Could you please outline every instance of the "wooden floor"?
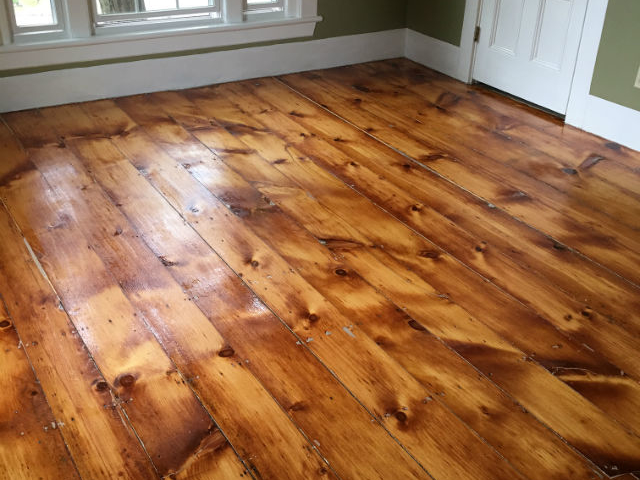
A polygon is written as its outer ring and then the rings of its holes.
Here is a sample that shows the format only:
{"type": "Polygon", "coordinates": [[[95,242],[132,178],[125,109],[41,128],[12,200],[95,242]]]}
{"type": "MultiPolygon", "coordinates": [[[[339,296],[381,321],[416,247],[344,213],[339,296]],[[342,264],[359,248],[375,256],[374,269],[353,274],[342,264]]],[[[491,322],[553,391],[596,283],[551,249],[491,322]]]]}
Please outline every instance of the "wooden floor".
{"type": "Polygon", "coordinates": [[[5,114],[0,125],[0,389],[0,479],[306,479],[566,480],[640,477],[640,154],[563,125],[559,120],[482,89],[460,83],[403,59],[215,86],[5,114]]]}

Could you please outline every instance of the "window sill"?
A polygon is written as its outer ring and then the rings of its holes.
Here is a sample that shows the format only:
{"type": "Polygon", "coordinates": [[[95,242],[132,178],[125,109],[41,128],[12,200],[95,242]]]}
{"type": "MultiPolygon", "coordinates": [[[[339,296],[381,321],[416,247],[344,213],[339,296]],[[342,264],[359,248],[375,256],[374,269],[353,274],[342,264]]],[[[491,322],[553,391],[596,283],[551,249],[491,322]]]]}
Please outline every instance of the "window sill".
{"type": "Polygon", "coordinates": [[[0,46],[0,64],[3,71],[62,64],[106,60],[128,57],[224,47],[260,42],[273,41],[312,36],[317,22],[323,17],[315,16],[299,18],[252,19],[250,15],[248,21],[233,24],[225,23],[218,23],[205,26],[194,26],[185,28],[165,29],[158,31],[147,31],[105,34],[84,38],[67,39],[33,44],[16,44],[0,46]]]}

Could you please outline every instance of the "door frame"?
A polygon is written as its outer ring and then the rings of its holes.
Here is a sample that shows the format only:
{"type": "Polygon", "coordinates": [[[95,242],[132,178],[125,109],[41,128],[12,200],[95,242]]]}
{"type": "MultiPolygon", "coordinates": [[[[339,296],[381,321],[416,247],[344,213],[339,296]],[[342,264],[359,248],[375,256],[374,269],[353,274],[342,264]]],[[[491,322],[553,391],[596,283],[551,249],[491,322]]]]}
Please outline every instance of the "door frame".
{"type": "MultiPolygon", "coordinates": [[[[608,4],[610,0],[587,0],[587,6],[577,58],[569,98],[565,121],[580,128],[584,124],[584,120],[589,101],[591,84],[608,4]]],[[[475,28],[479,25],[482,0],[467,0],[466,2],[460,47],[459,78],[465,79],[467,83],[472,83],[476,45],[474,41],[475,28]]]]}

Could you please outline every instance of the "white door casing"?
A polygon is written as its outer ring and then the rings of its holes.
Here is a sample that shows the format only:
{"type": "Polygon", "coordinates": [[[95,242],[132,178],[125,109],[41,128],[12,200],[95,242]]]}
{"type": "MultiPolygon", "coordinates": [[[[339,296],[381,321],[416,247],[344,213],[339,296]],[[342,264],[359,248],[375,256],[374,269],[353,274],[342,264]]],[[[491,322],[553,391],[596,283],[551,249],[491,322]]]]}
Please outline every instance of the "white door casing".
{"type": "Polygon", "coordinates": [[[561,114],[566,114],[588,0],[484,0],[481,7],[480,20],[481,34],[477,45],[473,79],[561,114]]]}

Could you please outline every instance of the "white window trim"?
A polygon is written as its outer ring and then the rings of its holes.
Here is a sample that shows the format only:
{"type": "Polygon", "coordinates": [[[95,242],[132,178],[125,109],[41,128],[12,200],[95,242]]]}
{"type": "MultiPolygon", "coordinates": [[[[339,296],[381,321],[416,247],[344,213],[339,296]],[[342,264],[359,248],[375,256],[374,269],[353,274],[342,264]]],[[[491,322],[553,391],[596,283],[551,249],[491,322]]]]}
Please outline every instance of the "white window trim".
{"type": "Polygon", "coordinates": [[[66,9],[64,3],[60,0],[47,1],[51,1],[51,5],[54,23],[49,25],[19,26],[13,9],[10,6],[5,9],[3,5],[0,5],[0,15],[5,17],[4,21],[0,22],[0,28],[4,27],[5,23],[9,34],[6,42],[2,43],[8,43],[11,41],[14,43],[31,43],[47,41],[66,38],[67,34],[66,21],[65,23],[66,9]]]}
{"type": "Polygon", "coordinates": [[[235,0],[225,0],[221,3],[223,22],[207,24],[151,31],[118,32],[111,34],[95,35],[88,3],[84,0],[66,0],[65,16],[64,20],[67,26],[67,38],[32,44],[11,43],[6,31],[9,25],[4,8],[0,8],[0,26],[3,43],[0,47],[0,70],[21,69],[51,65],[104,60],[202,49],[206,49],[311,36],[318,21],[323,19],[317,15],[317,0],[284,0],[284,13],[275,18],[271,15],[243,15],[243,2],[235,0]]]}

